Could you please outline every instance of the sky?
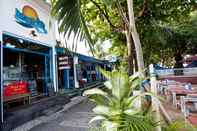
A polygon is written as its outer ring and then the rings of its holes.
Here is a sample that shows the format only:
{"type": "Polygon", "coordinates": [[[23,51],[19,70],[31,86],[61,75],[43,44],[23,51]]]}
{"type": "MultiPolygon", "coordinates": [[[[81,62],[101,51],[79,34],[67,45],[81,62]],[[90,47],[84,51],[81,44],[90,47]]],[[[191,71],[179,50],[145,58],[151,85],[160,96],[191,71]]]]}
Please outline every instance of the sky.
{"type": "MultiPolygon", "coordinates": [[[[90,49],[88,45],[86,46],[85,42],[83,41],[77,41],[77,46],[76,50],[77,48],[76,52],[87,56],[93,56],[91,52],[90,53],[90,49]]],[[[67,42],[68,46],[68,48],[72,49],[73,40],[74,34],[73,32],[69,38],[65,37],[64,36],[59,34],[58,31],[57,24],[56,26],[56,37],[58,41],[61,41],[65,46],[65,42],[67,42]]]]}
{"type": "MultiPolygon", "coordinates": [[[[93,56],[90,50],[90,47],[87,45],[86,45],[84,41],[78,41],[77,44],[77,48],[76,52],[87,56],[93,56]]],[[[63,42],[61,43],[65,43],[65,40],[70,48],[71,50],[72,48],[72,46],[74,34],[73,32],[72,34],[69,38],[62,36],[64,35],[59,35],[57,25],[56,23],[56,36],[57,40],[63,42]]],[[[103,42],[102,47],[103,48],[106,53],[110,47],[111,47],[111,45],[109,40],[107,40],[103,42]]],[[[49,1],[51,0],[45,0],[50,3],[49,1]]]]}

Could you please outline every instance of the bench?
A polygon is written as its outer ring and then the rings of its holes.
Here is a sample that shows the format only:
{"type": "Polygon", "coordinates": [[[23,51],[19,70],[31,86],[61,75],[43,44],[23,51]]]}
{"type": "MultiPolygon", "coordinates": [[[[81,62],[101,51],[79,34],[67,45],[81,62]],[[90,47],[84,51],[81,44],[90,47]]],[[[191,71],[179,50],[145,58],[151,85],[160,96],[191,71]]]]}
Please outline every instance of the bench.
{"type": "Polygon", "coordinates": [[[22,99],[24,106],[26,104],[26,100],[29,105],[30,103],[30,94],[28,93],[24,93],[26,94],[20,94],[9,96],[4,96],[3,102],[9,107],[9,104],[14,102],[21,101],[22,99]]]}

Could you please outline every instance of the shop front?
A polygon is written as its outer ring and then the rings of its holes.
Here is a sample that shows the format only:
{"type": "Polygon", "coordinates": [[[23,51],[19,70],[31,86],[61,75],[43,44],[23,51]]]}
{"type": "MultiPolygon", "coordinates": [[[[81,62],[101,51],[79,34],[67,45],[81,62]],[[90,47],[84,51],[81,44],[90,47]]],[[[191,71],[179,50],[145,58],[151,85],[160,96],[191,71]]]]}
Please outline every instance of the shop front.
{"type": "Polygon", "coordinates": [[[55,32],[55,26],[54,22],[50,18],[50,6],[42,0],[32,0],[28,1],[22,0],[14,0],[10,1],[4,0],[0,0],[0,16],[1,18],[0,27],[1,59],[1,79],[0,83],[1,87],[1,120],[3,123],[3,112],[5,115],[7,111],[12,110],[20,106],[26,105],[47,97],[53,92],[57,91],[56,80],[56,67],[54,66],[56,62],[55,55],[55,47],[56,43],[55,32]]]}
{"type": "Polygon", "coordinates": [[[67,49],[58,47],[60,48],[56,48],[57,54],[57,58],[58,64],[57,62],[58,68],[58,89],[60,92],[76,90],[79,88],[84,88],[102,81],[105,80],[101,73],[99,72],[99,68],[107,69],[107,65],[110,65],[110,63],[106,61],[99,60],[92,57],[87,56],[77,53],[72,52],[67,50],[67,49]]]}
{"type": "Polygon", "coordinates": [[[73,59],[72,55],[68,53],[69,54],[66,54],[58,55],[58,82],[59,91],[62,92],[66,91],[65,90],[65,89],[69,90],[69,89],[73,90],[72,89],[74,86],[74,72],[73,63],[73,59]]]}
{"type": "Polygon", "coordinates": [[[108,64],[110,69],[111,68],[111,64],[107,61],[100,60],[93,57],[82,55],[83,54],[74,53],[74,57],[78,58],[77,59],[77,63],[76,61],[74,62],[76,73],[75,84],[75,88],[80,87],[80,88],[87,87],[94,84],[101,82],[105,80],[103,76],[99,70],[99,68],[106,70],[106,68],[108,64]]]}
{"type": "Polygon", "coordinates": [[[51,65],[50,61],[52,58],[52,48],[36,43],[12,36],[11,35],[3,34],[3,84],[4,88],[3,90],[5,98],[4,101],[6,101],[10,96],[17,95],[30,95],[31,99],[40,97],[48,95],[48,89],[47,85],[51,80],[52,79],[50,73],[51,73],[50,69],[50,65],[51,65]]]}

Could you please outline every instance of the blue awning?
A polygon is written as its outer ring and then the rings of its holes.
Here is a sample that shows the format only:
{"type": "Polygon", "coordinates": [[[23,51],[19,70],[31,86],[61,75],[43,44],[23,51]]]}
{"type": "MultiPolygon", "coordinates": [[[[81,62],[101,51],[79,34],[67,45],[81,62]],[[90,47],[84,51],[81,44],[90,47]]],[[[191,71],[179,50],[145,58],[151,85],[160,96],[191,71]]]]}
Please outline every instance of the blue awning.
{"type": "MultiPolygon", "coordinates": [[[[69,54],[73,55],[74,57],[74,55],[78,56],[78,58],[79,60],[91,63],[100,64],[108,64],[110,63],[103,60],[100,60],[93,57],[88,56],[73,52],[69,51],[69,54]]],[[[67,53],[67,49],[65,48],[57,47],[56,50],[57,54],[62,55],[62,54],[66,54],[67,53]]]]}

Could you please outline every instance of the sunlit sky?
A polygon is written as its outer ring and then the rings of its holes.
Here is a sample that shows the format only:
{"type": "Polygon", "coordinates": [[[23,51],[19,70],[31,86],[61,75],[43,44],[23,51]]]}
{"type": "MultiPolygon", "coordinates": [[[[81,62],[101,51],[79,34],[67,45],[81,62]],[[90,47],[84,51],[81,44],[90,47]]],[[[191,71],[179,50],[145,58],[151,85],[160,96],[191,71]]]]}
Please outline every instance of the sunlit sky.
{"type": "MultiPolygon", "coordinates": [[[[77,42],[77,46],[76,50],[77,48],[76,52],[84,55],[91,56],[92,56],[92,52],[91,54],[90,49],[88,45],[86,45],[84,41],[79,41],[77,42]]],[[[59,35],[58,31],[57,30],[57,24],[56,27],[56,36],[57,40],[62,42],[64,45],[65,47],[65,42],[67,42],[68,48],[72,49],[73,40],[74,34],[70,34],[72,35],[68,38],[63,36],[64,35],[59,35]]]]}
{"type": "MultiPolygon", "coordinates": [[[[78,41],[77,44],[77,48],[76,52],[81,54],[89,56],[93,56],[90,50],[90,47],[87,45],[86,45],[84,41],[78,41]]],[[[72,34],[70,38],[66,38],[62,36],[59,36],[57,33],[57,39],[62,41],[64,43],[66,41],[69,47],[72,48],[73,39],[73,35],[72,34]]],[[[104,52],[107,52],[108,50],[111,46],[110,41],[108,40],[104,41],[102,44],[102,48],[104,52]]]]}
{"type": "MultiPolygon", "coordinates": [[[[89,56],[93,56],[90,50],[90,47],[87,45],[86,45],[84,41],[78,41],[77,44],[77,48],[76,52],[81,54],[89,56]]],[[[73,39],[74,35],[70,35],[72,36],[68,38],[66,38],[63,36],[62,35],[60,36],[57,29],[57,24],[56,27],[56,36],[57,40],[63,42],[61,43],[65,43],[65,40],[70,48],[71,50],[72,48],[73,39]]],[[[103,42],[102,46],[104,50],[104,52],[107,52],[108,50],[111,46],[110,42],[109,40],[105,40],[107,41],[103,42]]],[[[46,0],[46,1],[50,3],[50,0],[46,0]]]]}

